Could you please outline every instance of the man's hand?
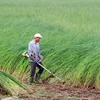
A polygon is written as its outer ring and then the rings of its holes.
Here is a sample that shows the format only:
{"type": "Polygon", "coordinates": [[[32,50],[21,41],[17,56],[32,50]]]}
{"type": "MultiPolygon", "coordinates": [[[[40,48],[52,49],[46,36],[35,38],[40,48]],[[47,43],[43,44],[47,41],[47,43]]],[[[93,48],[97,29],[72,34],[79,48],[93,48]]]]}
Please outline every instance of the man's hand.
{"type": "Polygon", "coordinates": [[[35,53],[32,53],[31,56],[35,57],[35,53]]]}
{"type": "Polygon", "coordinates": [[[41,60],[44,60],[44,56],[41,56],[41,60]]]}

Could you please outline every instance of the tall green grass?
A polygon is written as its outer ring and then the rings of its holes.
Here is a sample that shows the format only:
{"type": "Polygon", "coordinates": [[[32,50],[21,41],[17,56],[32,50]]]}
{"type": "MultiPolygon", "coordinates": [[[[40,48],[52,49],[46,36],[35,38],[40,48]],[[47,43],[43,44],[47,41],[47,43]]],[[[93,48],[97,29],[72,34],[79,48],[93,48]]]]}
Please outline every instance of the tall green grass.
{"type": "MultiPolygon", "coordinates": [[[[21,56],[21,53],[26,50],[27,50],[28,43],[32,40],[33,36],[36,32],[40,32],[43,36],[44,38],[42,39],[40,44],[41,48],[41,54],[45,56],[44,65],[49,69],[56,72],[55,74],[62,78],[68,83],[74,85],[91,86],[95,86],[96,88],[100,88],[100,61],[99,63],[100,58],[99,53],[100,55],[100,0],[76,0],[75,1],[71,0],[19,0],[16,1],[12,0],[8,0],[6,1],[0,0],[0,55],[0,65],[1,69],[2,69],[12,74],[12,75],[16,75],[16,77],[22,77],[27,78],[29,75],[29,67],[28,60],[27,60],[21,56]]],[[[43,75],[43,77],[48,75],[46,71],[43,75]]]]}
{"type": "Polygon", "coordinates": [[[20,94],[27,94],[28,87],[24,84],[18,81],[14,78],[8,74],[2,71],[0,71],[0,87],[2,87],[5,92],[11,94],[11,95],[15,95],[18,96],[20,94]]]}

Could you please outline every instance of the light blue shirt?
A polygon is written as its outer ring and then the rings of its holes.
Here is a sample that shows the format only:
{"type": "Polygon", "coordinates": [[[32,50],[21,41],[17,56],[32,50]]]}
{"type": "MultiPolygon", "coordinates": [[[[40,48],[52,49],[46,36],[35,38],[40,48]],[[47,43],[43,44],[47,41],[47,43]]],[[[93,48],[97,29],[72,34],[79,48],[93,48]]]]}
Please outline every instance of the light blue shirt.
{"type": "Polygon", "coordinates": [[[28,48],[29,60],[32,62],[34,62],[31,57],[33,57],[30,55],[35,54],[35,57],[32,58],[36,60],[36,61],[40,61],[41,58],[40,51],[39,43],[37,43],[33,40],[29,43],[28,48]]]}

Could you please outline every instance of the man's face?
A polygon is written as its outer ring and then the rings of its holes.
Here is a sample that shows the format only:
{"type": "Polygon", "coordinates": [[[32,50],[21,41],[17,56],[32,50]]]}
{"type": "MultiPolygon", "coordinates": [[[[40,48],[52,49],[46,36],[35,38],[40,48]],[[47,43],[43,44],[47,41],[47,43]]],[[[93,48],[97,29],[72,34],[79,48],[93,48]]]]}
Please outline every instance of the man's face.
{"type": "Polygon", "coordinates": [[[37,36],[35,39],[35,42],[39,42],[40,40],[39,36],[38,38],[37,36]]]}

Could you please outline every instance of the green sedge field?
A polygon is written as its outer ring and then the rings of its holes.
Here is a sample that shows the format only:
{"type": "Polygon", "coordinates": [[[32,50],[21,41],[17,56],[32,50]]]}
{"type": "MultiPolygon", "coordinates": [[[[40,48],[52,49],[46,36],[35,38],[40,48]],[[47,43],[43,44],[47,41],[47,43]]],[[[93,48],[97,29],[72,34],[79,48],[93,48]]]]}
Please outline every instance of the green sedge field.
{"type": "MultiPolygon", "coordinates": [[[[9,88],[11,85],[14,89],[13,85],[17,87],[16,88],[15,92],[16,92],[18,87],[19,87],[23,90],[23,92],[26,87],[26,85],[22,83],[15,79],[16,78],[21,80],[28,79],[30,71],[30,69],[28,59],[23,57],[22,53],[27,50],[28,46],[28,43],[32,40],[35,33],[40,32],[43,37],[40,42],[41,51],[41,55],[45,55],[45,59],[43,62],[44,66],[53,72],[59,77],[67,84],[73,86],[87,87],[92,87],[98,89],[100,89],[100,1],[98,0],[0,0],[0,86],[4,88],[7,92],[10,92],[10,94],[13,94],[13,88],[11,91],[9,88]]],[[[42,76],[43,79],[49,75],[49,73],[45,71],[44,72],[42,76]]],[[[55,78],[50,80],[53,82],[57,81],[59,81],[55,78]]]]}

